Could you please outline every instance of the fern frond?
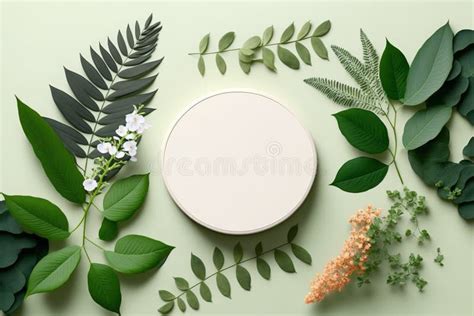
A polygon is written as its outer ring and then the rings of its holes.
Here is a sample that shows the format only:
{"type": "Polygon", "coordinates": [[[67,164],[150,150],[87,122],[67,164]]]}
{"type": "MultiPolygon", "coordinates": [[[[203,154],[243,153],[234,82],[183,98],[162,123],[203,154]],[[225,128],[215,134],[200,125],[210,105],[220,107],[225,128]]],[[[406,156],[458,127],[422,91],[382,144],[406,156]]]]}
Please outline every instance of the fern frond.
{"type": "Polygon", "coordinates": [[[367,68],[369,73],[368,73],[371,83],[373,89],[381,100],[385,100],[386,98],[385,93],[381,85],[379,75],[379,57],[377,52],[370,40],[362,29],[360,31],[360,38],[363,50],[363,58],[365,65],[367,68]]]}
{"type": "Polygon", "coordinates": [[[383,112],[378,105],[378,101],[369,96],[360,89],[341,83],[337,81],[324,78],[309,78],[304,80],[304,82],[310,85],[325,95],[330,99],[336,103],[343,106],[360,108],[374,112],[378,114],[383,114],[383,112]]]}

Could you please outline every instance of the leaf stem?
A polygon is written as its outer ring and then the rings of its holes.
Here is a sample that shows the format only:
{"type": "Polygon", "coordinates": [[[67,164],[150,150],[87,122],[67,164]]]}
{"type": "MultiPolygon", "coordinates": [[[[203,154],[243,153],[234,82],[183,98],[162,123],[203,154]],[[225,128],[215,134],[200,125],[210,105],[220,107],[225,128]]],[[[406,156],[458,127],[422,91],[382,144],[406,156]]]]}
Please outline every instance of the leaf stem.
{"type": "Polygon", "coordinates": [[[85,240],[86,240],[93,245],[102,250],[105,251],[105,248],[104,248],[93,241],[86,236],[85,235],[85,240]]]}
{"type": "Polygon", "coordinates": [[[393,123],[392,121],[388,113],[389,112],[384,112],[387,120],[392,130],[394,138],[394,147],[393,151],[389,148],[389,152],[392,157],[392,161],[393,162],[389,163],[394,165],[398,176],[400,180],[402,185],[404,185],[404,181],[397,163],[396,159],[398,148],[398,137],[396,129],[397,119],[397,111],[393,103],[388,100],[387,101],[389,105],[393,110],[394,114],[393,115],[393,123]]]}

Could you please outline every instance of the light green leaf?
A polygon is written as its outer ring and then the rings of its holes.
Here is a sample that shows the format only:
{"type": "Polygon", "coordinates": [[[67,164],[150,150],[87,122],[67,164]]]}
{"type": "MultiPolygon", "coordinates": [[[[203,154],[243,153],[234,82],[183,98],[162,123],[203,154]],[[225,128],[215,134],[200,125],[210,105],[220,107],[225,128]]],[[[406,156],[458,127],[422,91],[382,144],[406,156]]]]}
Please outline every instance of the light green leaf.
{"type": "Polygon", "coordinates": [[[239,64],[242,70],[245,74],[249,74],[249,73],[251,69],[251,63],[244,62],[241,60],[239,60],[239,64]]]}
{"type": "Polygon", "coordinates": [[[266,67],[272,71],[276,71],[275,64],[274,65],[275,60],[275,56],[273,52],[269,49],[265,47],[262,50],[262,54],[263,62],[266,67]]]}
{"type": "Polygon", "coordinates": [[[380,61],[380,79],[383,88],[388,97],[394,100],[401,100],[405,96],[406,82],[409,70],[409,65],[405,57],[401,51],[386,40],[386,45],[380,61]]]}
{"type": "Polygon", "coordinates": [[[358,157],[347,162],[340,168],[334,180],[331,184],[347,192],[357,193],[369,190],[378,185],[384,178],[388,170],[388,166],[375,159],[366,157],[358,157]]]}
{"type": "Polygon", "coordinates": [[[246,56],[252,57],[253,56],[255,52],[252,49],[242,48],[240,49],[240,53],[241,53],[246,56]]]}
{"type": "Polygon", "coordinates": [[[275,249],[274,254],[275,259],[279,267],[284,271],[288,273],[292,273],[296,272],[294,265],[290,257],[284,251],[277,249],[275,249]]]}
{"type": "Polygon", "coordinates": [[[220,53],[221,52],[228,48],[233,42],[235,38],[235,33],[233,32],[229,32],[225,34],[224,34],[222,38],[220,39],[218,45],[220,53]]]}
{"type": "Polygon", "coordinates": [[[12,216],[25,228],[42,237],[52,240],[62,240],[68,238],[70,234],[68,230],[68,220],[62,211],[54,204],[44,199],[30,196],[11,196],[3,194],[8,208],[12,216]]]}
{"type": "Polygon", "coordinates": [[[103,216],[112,221],[123,221],[131,218],[144,202],[149,189],[149,174],[144,174],[142,175],[134,175],[124,179],[119,180],[112,184],[112,185],[105,195],[103,203],[104,211],[103,216]]]}
{"type": "Polygon", "coordinates": [[[407,122],[404,129],[403,140],[404,147],[408,150],[413,150],[425,144],[436,137],[440,132],[443,127],[449,120],[452,113],[452,107],[434,106],[416,112],[407,122]]]}
{"type": "Polygon", "coordinates": [[[167,314],[171,312],[174,306],[174,300],[163,305],[158,311],[159,312],[162,314],[167,314]]]}
{"type": "Polygon", "coordinates": [[[291,248],[294,255],[301,261],[309,265],[311,265],[312,261],[312,258],[308,251],[303,248],[300,246],[295,244],[291,244],[291,248]]]}
{"type": "Polygon", "coordinates": [[[207,302],[212,302],[212,295],[210,289],[205,282],[202,282],[200,285],[199,289],[201,297],[207,302]]]}
{"type": "Polygon", "coordinates": [[[239,52],[239,60],[245,63],[246,63],[250,64],[253,60],[253,55],[247,55],[242,52],[242,50],[245,50],[250,51],[246,49],[241,49],[239,52]]]}
{"type": "Polygon", "coordinates": [[[73,272],[76,268],[80,261],[81,255],[81,247],[77,246],[69,246],[50,253],[38,262],[38,263],[34,268],[29,278],[26,296],[38,293],[50,292],[58,288],[68,281],[73,272]]]}
{"type": "Polygon", "coordinates": [[[226,297],[231,298],[231,289],[230,284],[226,276],[219,272],[216,275],[216,280],[217,286],[221,294],[226,297]]]}
{"type": "Polygon", "coordinates": [[[311,56],[309,51],[304,45],[299,42],[296,42],[295,45],[297,52],[299,56],[305,64],[310,65],[311,65],[311,56]]]}
{"type": "Polygon", "coordinates": [[[101,240],[108,241],[115,239],[118,234],[118,223],[113,221],[111,221],[106,218],[104,218],[101,225],[99,232],[99,237],[101,240]]]}
{"type": "Polygon", "coordinates": [[[186,299],[188,304],[192,309],[197,310],[199,309],[199,302],[197,297],[191,290],[187,290],[186,293],[186,299]]]}
{"type": "Polygon", "coordinates": [[[252,50],[260,46],[261,44],[261,40],[259,36],[254,36],[250,38],[245,42],[244,41],[243,48],[249,49],[253,49],[252,50]]]}
{"type": "Polygon", "coordinates": [[[134,235],[128,235],[118,240],[115,246],[114,252],[110,251],[105,251],[105,256],[112,268],[119,272],[129,274],[139,273],[147,271],[153,268],[159,268],[163,264],[174,247],[165,244],[161,242],[144,236],[134,235]]]}
{"type": "Polygon", "coordinates": [[[88,277],[88,287],[90,295],[97,304],[110,311],[120,314],[121,298],[120,283],[118,278],[112,268],[104,264],[92,263],[89,270],[88,277]]]}
{"type": "Polygon", "coordinates": [[[203,76],[205,75],[205,62],[203,57],[201,56],[200,55],[198,62],[198,69],[202,77],[203,76]]]}
{"type": "Polygon", "coordinates": [[[213,254],[213,262],[217,270],[223,269],[222,268],[223,266],[225,261],[224,256],[221,250],[217,247],[215,247],[213,254]]]}
{"type": "Polygon", "coordinates": [[[221,74],[225,74],[226,70],[226,65],[225,61],[222,56],[218,53],[216,55],[216,64],[221,74]]]}
{"type": "Polygon", "coordinates": [[[334,114],[341,132],[350,144],[360,150],[372,154],[381,153],[387,150],[389,145],[389,141],[387,129],[385,125],[377,115],[369,111],[355,108],[351,108],[334,114]]]}
{"type": "Polygon", "coordinates": [[[453,63],[453,33],[448,23],[437,30],[422,46],[418,51],[412,63],[408,74],[404,105],[416,105],[425,101],[435,92],[441,87],[448,76],[453,63]]]}
{"type": "Polygon", "coordinates": [[[208,48],[210,36],[210,34],[208,33],[202,38],[199,44],[199,52],[202,54],[206,52],[208,48]]]}
{"type": "Polygon", "coordinates": [[[269,280],[271,276],[271,269],[268,263],[264,260],[260,258],[257,258],[256,261],[257,266],[257,270],[262,277],[267,280],[269,280]]]}
{"type": "Polygon", "coordinates": [[[181,277],[176,277],[174,278],[176,286],[179,290],[185,291],[189,289],[189,285],[188,281],[181,277]]]}
{"type": "Polygon", "coordinates": [[[298,225],[295,225],[290,228],[287,235],[287,239],[288,243],[291,243],[294,239],[296,236],[298,232],[298,225]]]}
{"type": "Polygon", "coordinates": [[[301,28],[297,36],[297,40],[301,40],[310,32],[311,28],[312,25],[310,21],[307,21],[301,28]]]}
{"type": "Polygon", "coordinates": [[[277,49],[278,56],[279,58],[284,64],[293,69],[299,69],[300,65],[299,61],[295,55],[292,52],[285,48],[279,45],[277,49]]]}
{"type": "Polygon", "coordinates": [[[184,313],[186,310],[186,305],[183,299],[179,298],[177,298],[177,303],[178,307],[180,310],[180,311],[184,313]]]}
{"type": "Polygon", "coordinates": [[[206,269],[204,264],[202,260],[198,257],[193,254],[191,256],[191,267],[193,272],[196,276],[198,278],[203,281],[206,277],[206,269]]]}
{"type": "Polygon", "coordinates": [[[289,41],[291,39],[295,32],[295,27],[293,22],[292,24],[287,27],[282,34],[280,41],[281,43],[285,43],[289,41]]]}
{"type": "Polygon", "coordinates": [[[233,254],[235,263],[239,263],[242,260],[243,256],[243,250],[242,246],[240,242],[238,242],[235,246],[233,250],[233,254]]]}
{"type": "Polygon", "coordinates": [[[257,256],[258,256],[262,255],[263,251],[263,247],[262,242],[260,242],[256,245],[255,250],[255,252],[257,256]]]}
{"type": "Polygon", "coordinates": [[[323,42],[317,37],[312,37],[311,39],[311,43],[314,51],[320,58],[328,60],[328,52],[323,42]]]}
{"type": "Polygon", "coordinates": [[[65,198],[74,203],[81,204],[85,202],[86,195],[82,184],[84,179],[76,166],[75,159],[65,147],[63,143],[59,137],[46,121],[36,112],[17,98],[18,113],[23,130],[31,145],[35,154],[40,161],[47,176],[57,191],[65,198]]]}
{"type": "Polygon", "coordinates": [[[164,301],[171,301],[175,299],[175,295],[168,291],[164,290],[160,290],[159,293],[160,298],[164,301]]]}
{"type": "Polygon", "coordinates": [[[265,30],[262,37],[262,45],[267,45],[271,40],[273,36],[274,29],[273,26],[270,26],[265,29],[265,30]]]}
{"type": "Polygon", "coordinates": [[[250,291],[251,287],[251,278],[250,274],[247,269],[246,269],[240,265],[237,265],[236,268],[236,277],[238,281],[242,288],[248,291],[250,291]]]}
{"type": "Polygon", "coordinates": [[[313,33],[312,36],[318,37],[323,36],[329,32],[331,28],[331,22],[328,20],[326,20],[317,27],[313,33]]]}

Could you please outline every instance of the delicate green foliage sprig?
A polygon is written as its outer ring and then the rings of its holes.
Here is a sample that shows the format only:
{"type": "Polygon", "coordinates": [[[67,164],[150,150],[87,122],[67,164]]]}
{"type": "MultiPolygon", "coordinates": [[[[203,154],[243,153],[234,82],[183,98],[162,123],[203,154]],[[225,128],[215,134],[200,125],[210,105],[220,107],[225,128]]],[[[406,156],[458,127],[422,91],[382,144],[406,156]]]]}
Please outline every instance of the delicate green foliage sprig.
{"type": "Polygon", "coordinates": [[[224,272],[235,268],[235,276],[240,286],[247,291],[251,290],[252,282],[252,278],[249,271],[245,268],[244,264],[251,261],[255,261],[257,270],[261,277],[269,281],[271,277],[271,268],[267,261],[266,256],[272,253],[277,265],[284,271],[288,273],[292,273],[296,272],[293,260],[284,249],[289,247],[294,256],[301,261],[309,265],[312,263],[312,257],[304,248],[294,243],[298,230],[298,226],[292,226],[288,232],[286,242],[278,246],[265,250],[261,241],[255,247],[255,255],[246,258],[244,255],[244,250],[241,244],[237,243],[233,249],[233,263],[225,265],[225,258],[221,249],[215,247],[212,258],[213,263],[215,268],[215,272],[209,273],[203,261],[196,254],[191,254],[191,269],[193,273],[199,281],[191,285],[186,279],[179,277],[174,278],[176,286],[180,292],[177,295],[170,291],[164,290],[159,290],[159,296],[166,303],[157,310],[162,314],[167,314],[171,312],[176,304],[181,312],[185,312],[188,306],[194,310],[198,310],[200,306],[198,297],[193,290],[197,288],[202,299],[207,302],[213,302],[212,290],[207,283],[215,277],[217,290],[225,297],[231,298],[231,283],[224,272]]]}
{"type": "Polygon", "coordinates": [[[292,69],[300,69],[300,60],[307,65],[312,65],[311,54],[309,50],[302,42],[309,40],[316,55],[323,59],[328,59],[328,52],[321,38],[329,32],[331,28],[331,21],[326,21],[318,25],[312,32],[312,23],[309,21],[302,25],[297,33],[294,23],[290,24],[283,32],[279,41],[271,42],[274,35],[274,29],[272,25],[266,28],[261,36],[253,36],[246,40],[240,48],[231,48],[236,36],[234,32],[227,32],[218,40],[218,49],[214,51],[209,51],[210,43],[210,33],[206,34],[201,40],[199,44],[199,51],[196,53],[191,53],[188,55],[199,55],[198,64],[198,70],[203,77],[206,71],[205,55],[215,55],[215,62],[218,69],[221,74],[225,74],[227,69],[227,65],[223,57],[224,54],[230,52],[238,52],[239,65],[244,73],[248,74],[255,63],[262,63],[270,70],[274,72],[278,69],[275,65],[275,53],[270,48],[276,46],[277,56],[283,64],[292,69]],[[289,49],[291,45],[295,46],[296,54],[289,49]]]}

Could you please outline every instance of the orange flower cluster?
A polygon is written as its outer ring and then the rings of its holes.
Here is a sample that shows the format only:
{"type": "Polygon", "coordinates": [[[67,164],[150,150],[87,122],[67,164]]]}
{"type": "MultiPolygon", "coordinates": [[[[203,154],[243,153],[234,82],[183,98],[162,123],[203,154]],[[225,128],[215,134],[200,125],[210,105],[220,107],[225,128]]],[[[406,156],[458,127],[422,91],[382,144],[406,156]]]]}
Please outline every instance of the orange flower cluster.
{"type": "Polygon", "coordinates": [[[368,258],[368,253],[371,247],[371,239],[366,235],[375,217],[379,217],[381,213],[379,209],[374,209],[369,205],[367,208],[356,212],[349,221],[352,226],[350,237],[346,240],[343,248],[340,254],[326,265],[322,274],[317,274],[311,284],[310,291],[305,298],[305,303],[321,302],[328,294],[334,292],[340,292],[351,280],[351,276],[355,273],[363,272],[365,268],[364,265],[368,258]]]}

